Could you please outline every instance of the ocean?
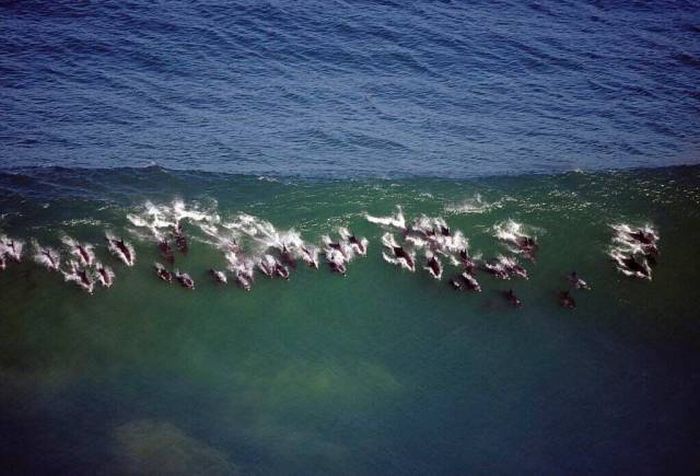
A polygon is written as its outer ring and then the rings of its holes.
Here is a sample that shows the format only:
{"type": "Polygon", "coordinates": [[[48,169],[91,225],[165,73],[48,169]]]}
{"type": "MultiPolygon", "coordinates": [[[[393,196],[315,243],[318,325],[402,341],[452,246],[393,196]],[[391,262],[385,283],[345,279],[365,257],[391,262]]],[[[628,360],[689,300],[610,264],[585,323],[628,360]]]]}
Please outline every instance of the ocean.
{"type": "Polygon", "coordinates": [[[694,2],[182,2],[0,2],[0,362],[0,473],[7,474],[695,474],[698,466],[699,377],[700,183],[697,86],[700,82],[700,10],[694,2]],[[175,273],[188,273],[195,289],[182,286],[175,273]],[[224,272],[227,283],[218,283],[209,270],[224,272]]]}

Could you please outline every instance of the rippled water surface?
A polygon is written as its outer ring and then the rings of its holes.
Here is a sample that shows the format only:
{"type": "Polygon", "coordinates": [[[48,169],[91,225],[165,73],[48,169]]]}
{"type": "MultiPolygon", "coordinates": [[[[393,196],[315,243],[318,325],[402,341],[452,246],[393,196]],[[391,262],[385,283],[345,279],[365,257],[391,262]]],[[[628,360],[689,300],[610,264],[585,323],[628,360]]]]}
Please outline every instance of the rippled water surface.
{"type": "Polygon", "coordinates": [[[303,176],[469,176],[697,163],[698,158],[698,85],[700,81],[700,16],[697,2],[589,2],[575,1],[393,2],[295,1],[175,2],[112,1],[94,2],[1,2],[0,7],[0,164],[7,166],[55,165],[92,167],[133,166],[155,163],[168,168],[303,176]]]}

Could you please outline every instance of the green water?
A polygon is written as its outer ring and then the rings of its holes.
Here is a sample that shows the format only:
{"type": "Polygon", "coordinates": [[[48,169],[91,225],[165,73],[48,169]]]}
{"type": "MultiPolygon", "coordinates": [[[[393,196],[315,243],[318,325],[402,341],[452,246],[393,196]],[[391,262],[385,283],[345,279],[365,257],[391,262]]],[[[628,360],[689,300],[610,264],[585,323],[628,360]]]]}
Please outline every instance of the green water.
{"type": "Polygon", "coordinates": [[[165,172],[160,170],[100,172],[76,171],[29,172],[21,178],[4,176],[0,182],[0,229],[8,234],[57,246],[61,232],[98,244],[97,254],[117,271],[115,287],[89,295],[27,260],[0,273],[0,464],[5,472],[67,474],[452,474],[693,473],[697,468],[700,334],[697,283],[700,278],[700,167],[636,172],[482,179],[466,182],[435,180],[312,182],[270,182],[253,178],[165,172]],[[370,239],[369,256],[352,261],[346,278],[300,266],[288,282],[258,277],[252,292],[214,285],[204,272],[213,265],[224,267],[221,253],[199,242],[191,226],[191,252],[176,262],[198,282],[194,292],[156,280],[150,265],[159,255],[153,243],[132,239],[139,259],[130,269],[109,258],[100,240],[106,227],[128,235],[126,215],[147,200],[164,204],[175,197],[215,209],[224,217],[244,211],[270,221],[279,229],[294,227],[312,242],[341,224],[370,239]],[[531,279],[502,282],[481,273],[482,295],[457,293],[444,282],[398,270],[381,259],[380,228],[364,220],[365,214],[388,215],[400,203],[409,220],[420,213],[442,216],[470,238],[472,252],[492,256],[506,250],[491,236],[494,223],[510,218],[534,228],[541,248],[536,264],[527,264],[531,279]],[[606,255],[611,237],[610,223],[653,224],[659,231],[661,253],[651,282],[631,280],[618,273],[606,255]],[[575,292],[578,308],[570,312],[557,306],[557,292],[567,287],[563,276],[574,269],[592,284],[592,292],[575,292]],[[459,213],[454,210],[478,193],[489,206],[480,213],[459,213]],[[521,309],[509,308],[498,292],[511,286],[525,303],[521,309]]]}

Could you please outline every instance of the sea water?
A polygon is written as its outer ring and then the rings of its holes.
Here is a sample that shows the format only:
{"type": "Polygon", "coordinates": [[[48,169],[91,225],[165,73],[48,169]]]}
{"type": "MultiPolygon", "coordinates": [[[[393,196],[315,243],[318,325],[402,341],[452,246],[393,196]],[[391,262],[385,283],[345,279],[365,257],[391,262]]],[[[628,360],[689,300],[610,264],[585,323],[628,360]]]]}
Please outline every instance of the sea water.
{"type": "Polygon", "coordinates": [[[1,230],[26,242],[23,260],[0,273],[2,462],[10,472],[93,473],[173,472],[215,474],[244,474],[567,473],[688,472],[695,460],[698,381],[698,266],[700,171],[697,167],[462,180],[426,179],[335,181],[267,178],[147,168],[110,170],[30,169],[0,174],[1,230]],[[349,263],[346,277],[331,272],[322,257],[318,271],[299,263],[288,280],[268,279],[258,272],[251,292],[215,283],[206,270],[227,268],[224,253],[200,225],[233,223],[245,214],[277,236],[294,230],[311,246],[343,226],[369,240],[368,254],[349,263]],[[465,233],[472,257],[516,256],[529,272],[529,279],[500,280],[477,270],[482,293],[455,292],[446,281],[460,269],[443,260],[446,275],[439,282],[422,269],[424,258],[419,254],[415,274],[383,261],[380,238],[387,230],[366,218],[394,214],[399,204],[408,223],[422,214],[443,217],[453,233],[465,233]],[[94,245],[97,258],[115,270],[114,286],[90,294],[33,261],[32,239],[69,257],[62,235],[94,245]],[[622,275],[607,254],[614,245],[612,225],[653,226],[661,238],[651,281],[622,275]],[[149,228],[136,226],[153,217],[153,210],[178,211],[190,246],[187,255],[175,251],[174,266],[195,279],[194,292],[156,278],[153,262],[164,262],[149,228]],[[495,235],[495,227],[510,220],[523,226],[540,244],[535,262],[513,254],[495,235]],[[137,263],[129,268],[108,252],[103,237],[107,229],[134,245],[137,263]],[[574,270],[590,284],[591,291],[571,290],[578,307],[570,311],[559,306],[558,293],[569,288],[566,276],[574,270]],[[513,309],[500,293],[512,288],[524,305],[513,309]]]}

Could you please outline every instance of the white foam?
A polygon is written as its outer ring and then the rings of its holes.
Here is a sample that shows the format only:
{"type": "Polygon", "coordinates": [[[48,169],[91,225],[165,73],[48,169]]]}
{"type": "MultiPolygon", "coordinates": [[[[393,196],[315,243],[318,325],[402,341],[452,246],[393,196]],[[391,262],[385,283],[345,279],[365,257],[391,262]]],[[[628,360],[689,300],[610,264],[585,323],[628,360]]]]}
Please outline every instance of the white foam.
{"type": "Polygon", "coordinates": [[[481,214],[489,211],[494,208],[500,208],[503,202],[499,201],[492,203],[486,202],[478,192],[472,198],[466,199],[460,202],[447,204],[444,208],[445,212],[451,214],[481,214]]]}
{"type": "Polygon", "coordinates": [[[406,229],[406,223],[401,206],[397,205],[396,207],[397,211],[395,215],[392,215],[384,217],[377,217],[367,214],[366,215],[366,219],[371,223],[392,227],[400,229],[406,229]]]}

